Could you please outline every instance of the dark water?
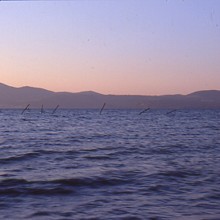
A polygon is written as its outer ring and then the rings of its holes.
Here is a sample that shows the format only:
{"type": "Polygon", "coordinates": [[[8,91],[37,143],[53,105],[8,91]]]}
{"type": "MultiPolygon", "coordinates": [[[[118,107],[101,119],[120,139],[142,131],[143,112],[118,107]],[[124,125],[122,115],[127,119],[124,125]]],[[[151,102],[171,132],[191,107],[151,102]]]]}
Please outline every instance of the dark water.
{"type": "Polygon", "coordinates": [[[139,111],[131,110],[104,110],[101,116],[97,110],[59,110],[53,115],[49,111],[41,115],[39,110],[33,110],[22,115],[20,110],[0,110],[0,219],[122,219],[126,220],[133,219],[220,219],[220,111],[208,110],[185,110],[177,111],[167,115],[165,110],[151,110],[139,116],[139,111]]]}

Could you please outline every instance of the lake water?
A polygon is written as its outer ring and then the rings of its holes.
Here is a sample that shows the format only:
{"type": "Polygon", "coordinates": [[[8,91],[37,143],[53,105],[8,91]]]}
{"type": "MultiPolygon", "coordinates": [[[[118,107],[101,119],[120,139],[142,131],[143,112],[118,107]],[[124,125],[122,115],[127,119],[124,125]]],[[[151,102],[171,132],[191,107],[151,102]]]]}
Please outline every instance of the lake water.
{"type": "Polygon", "coordinates": [[[188,219],[220,219],[220,111],[214,110],[181,110],[168,114],[166,110],[151,110],[140,115],[138,110],[104,110],[100,116],[99,110],[64,110],[58,109],[54,115],[49,109],[42,115],[39,110],[26,111],[22,116],[21,110],[0,110],[0,219],[54,219],[122,219],[126,220],[133,219],[188,219]]]}

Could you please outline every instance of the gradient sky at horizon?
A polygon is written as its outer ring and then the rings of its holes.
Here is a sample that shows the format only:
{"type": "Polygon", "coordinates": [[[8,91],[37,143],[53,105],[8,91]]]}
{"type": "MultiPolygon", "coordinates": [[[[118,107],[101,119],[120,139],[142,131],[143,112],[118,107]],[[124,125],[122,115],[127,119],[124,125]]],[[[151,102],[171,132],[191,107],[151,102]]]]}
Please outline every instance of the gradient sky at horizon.
{"type": "Polygon", "coordinates": [[[214,0],[76,0],[71,1],[0,1],[0,82],[17,87],[28,85],[28,86],[41,87],[55,91],[64,91],[75,92],[91,90],[106,94],[135,94],[150,95],[173,94],[186,94],[194,91],[208,89],[220,89],[220,0],[214,0]]]}

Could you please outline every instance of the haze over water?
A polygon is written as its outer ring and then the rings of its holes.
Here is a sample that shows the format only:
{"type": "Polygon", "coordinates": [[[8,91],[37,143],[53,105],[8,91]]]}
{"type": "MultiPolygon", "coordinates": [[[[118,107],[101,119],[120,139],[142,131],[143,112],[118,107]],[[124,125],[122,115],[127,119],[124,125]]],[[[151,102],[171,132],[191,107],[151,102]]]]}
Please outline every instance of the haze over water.
{"type": "Polygon", "coordinates": [[[21,110],[0,110],[0,117],[1,124],[0,131],[0,215],[2,219],[160,219],[220,219],[220,191],[219,187],[220,177],[220,135],[219,110],[179,110],[169,114],[164,110],[151,110],[140,115],[138,110],[110,110],[104,109],[101,116],[97,110],[63,110],[59,109],[52,115],[50,109],[41,115],[40,110],[30,110],[21,115],[21,110]]]}

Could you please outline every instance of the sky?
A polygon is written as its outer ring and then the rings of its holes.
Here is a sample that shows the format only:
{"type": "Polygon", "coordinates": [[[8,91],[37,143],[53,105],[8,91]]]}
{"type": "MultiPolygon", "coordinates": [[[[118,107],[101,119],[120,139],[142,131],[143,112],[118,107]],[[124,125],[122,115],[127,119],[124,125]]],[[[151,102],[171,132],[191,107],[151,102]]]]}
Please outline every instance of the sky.
{"type": "Polygon", "coordinates": [[[188,94],[195,91],[213,89],[220,90],[220,0],[73,0],[41,1],[32,1],[0,1],[0,82],[16,87],[27,86],[39,87],[54,91],[61,91],[76,92],[92,90],[103,94],[152,95],[177,94],[188,94]]]}

